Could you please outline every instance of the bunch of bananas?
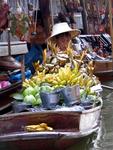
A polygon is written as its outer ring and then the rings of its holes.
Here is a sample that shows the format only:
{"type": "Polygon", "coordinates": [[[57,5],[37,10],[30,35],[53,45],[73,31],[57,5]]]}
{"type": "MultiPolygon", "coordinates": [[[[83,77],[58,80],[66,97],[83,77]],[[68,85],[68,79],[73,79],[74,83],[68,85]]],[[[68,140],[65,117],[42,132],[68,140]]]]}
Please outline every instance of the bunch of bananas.
{"type": "Polygon", "coordinates": [[[29,79],[25,79],[23,83],[23,87],[27,87],[31,86],[34,87],[41,84],[43,82],[45,75],[45,70],[41,71],[43,72],[39,72],[37,71],[36,75],[35,75],[29,79]]]}
{"type": "Polygon", "coordinates": [[[83,87],[90,88],[90,87],[95,85],[99,83],[99,81],[93,74],[91,77],[90,73],[88,76],[88,72],[87,69],[79,68],[79,63],[75,61],[74,62],[74,69],[72,70],[70,66],[70,63],[68,63],[63,67],[61,67],[57,68],[57,72],[51,73],[45,73],[45,70],[41,71],[43,72],[38,72],[37,70],[37,74],[30,79],[28,81],[27,79],[23,82],[23,86],[26,87],[30,86],[34,87],[38,85],[40,86],[43,83],[48,83],[55,88],[58,88],[63,87],[69,85],[71,86],[76,85],[80,85],[78,86],[83,87]]]}
{"type": "Polygon", "coordinates": [[[83,87],[86,88],[90,88],[92,86],[96,85],[99,81],[94,75],[93,77],[86,75],[88,74],[79,71],[78,69],[72,70],[71,69],[69,65],[65,65],[64,69],[63,67],[59,69],[58,73],[55,75],[55,81],[54,79],[52,83],[55,88],[63,87],[68,85],[72,86],[74,85],[78,85],[83,88],[83,87]]]}
{"type": "Polygon", "coordinates": [[[39,86],[43,83],[47,83],[52,84],[55,79],[56,75],[56,73],[50,74],[51,73],[45,74],[45,70],[42,71],[44,72],[38,72],[36,75],[29,79],[25,79],[25,81],[23,83],[23,87],[25,88],[30,87],[28,86],[34,87],[38,85],[39,86]]]}
{"type": "Polygon", "coordinates": [[[25,130],[29,132],[33,132],[46,131],[53,131],[53,128],[48,126],[46,123],[40,123],[42,124],[32,125],[25,126],[25,130]]]}

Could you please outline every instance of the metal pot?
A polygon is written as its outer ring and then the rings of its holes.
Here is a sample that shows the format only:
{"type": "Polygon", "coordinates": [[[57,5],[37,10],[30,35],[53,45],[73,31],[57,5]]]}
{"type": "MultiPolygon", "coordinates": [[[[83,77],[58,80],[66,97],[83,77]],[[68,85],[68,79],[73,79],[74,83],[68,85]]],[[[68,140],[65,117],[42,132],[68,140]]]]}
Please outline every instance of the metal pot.
{"type": "Polygon", "coordinates": [[[80,90],[79,85],[74,85],[76,86],[68,86],[64,88],[61,90],[61,94],[63,95],[64,99],[64,103],[68,106],[72,106],[76,104],[80,103],[80,90]]]}
{"type": "Polygon", "coordinates": [[[49,109],[54,109],[58,104],[60,100],[59,95],[55,92],[49,92],[51,93],[45,92],[41,92],[40,95],[42,102],[43,107],[49,109]]]}

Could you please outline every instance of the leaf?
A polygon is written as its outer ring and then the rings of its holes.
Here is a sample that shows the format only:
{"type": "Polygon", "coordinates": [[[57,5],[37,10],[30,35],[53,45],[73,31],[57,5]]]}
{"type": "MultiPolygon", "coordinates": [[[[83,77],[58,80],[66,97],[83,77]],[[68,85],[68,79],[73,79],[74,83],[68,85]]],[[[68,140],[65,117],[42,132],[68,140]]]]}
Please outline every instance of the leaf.
{"type": "Polygon", "coordinates": [[[20,93],[15,93],[9,96],[17,100],[23,100],[24,98],[22,94],[20,93]]]}

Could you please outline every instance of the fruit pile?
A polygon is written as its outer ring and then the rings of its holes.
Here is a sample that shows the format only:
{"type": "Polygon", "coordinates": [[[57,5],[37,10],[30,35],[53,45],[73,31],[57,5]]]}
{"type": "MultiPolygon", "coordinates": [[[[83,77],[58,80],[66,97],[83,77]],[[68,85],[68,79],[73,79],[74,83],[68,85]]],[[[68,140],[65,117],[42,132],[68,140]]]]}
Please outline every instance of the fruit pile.
{"type": "MultiPolygon", "coordinates": [[[[42,92],[51,93],[55,93],[56,91],[60,91],[65,88],[67,87],[71,87],[78,86],[80,90],[78,91],[80,96],[80,101],[90,101],[94,102],[100,98],[100,95],[99,90],[101,90],[101,86],[100,82],[96,76],[92,74],[94,70],[93,61],[85,61],[85,57],[87,52],[87,50],[83,50],[80,55],[77,54],[73,55],[72,50],[71,43],[69,42],[68,46],[66,51],[57,53],[57,49],[56,45],[49,44],[52,49],[52,51],[53,55],[47,59],[46,60],[46,55],[45,53],[44,64],[39,65],[39,63],[34,64],[35,70],[36,68],[36,73],[32,78],[28,80],[26,78],[23,84],[23,88],[19,95],[13,95],[13,98],[18,99],[20,99],[25,102],[32,105],[33,107],[36,106],[40,106],[43,102],[41,95],[42,92]]],[[[61,104],[65,104],[65,99],[63,96],[63,100],[61,104]]],[[[56,100],[52,99],[53,103],[56,100]]]]}
{"type": "Polygon", "coordinates": [[[70,66],[70,63],[66,63],[64,67],[60,67],[57,71],[58,72],[50,73],[46,73],[45,69],[41,72],[39,72],[30,79],[25,79],[25,81],[23,83],[23,88],[21,92],[13,94],[13,98],[17,99],[21,99],[23,101],[28,104],[30,104],[34,107],[35,106],[39,106],[43,103],[42,102],[40,95],[41,92],[45,92],[49,93],[66,87],[69,86],[79,85],[80,89],[80,96],[81,100],[85,100],[87,99],[93,101],[97,100],[98,94],[95,90],[93,90],[95,86],[100,84],[100,82],[95,75],[91,75],[93,74],[89,72],[90,63],[86,69],[83,65],[83,67],[79,67],[79,63],[76,62],[78,61],[74,61],[74,68],[73,70],[70,66]]]}

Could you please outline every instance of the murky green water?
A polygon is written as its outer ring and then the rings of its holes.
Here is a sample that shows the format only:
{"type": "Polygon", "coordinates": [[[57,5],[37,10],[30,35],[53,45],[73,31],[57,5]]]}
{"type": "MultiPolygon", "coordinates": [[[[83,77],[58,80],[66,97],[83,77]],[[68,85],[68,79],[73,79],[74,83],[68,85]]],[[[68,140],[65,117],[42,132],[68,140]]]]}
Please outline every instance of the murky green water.
{"type": "MultiPolygon", "coordinates": [[[[99,131],[98,132],[96,139],[93,141],[92,142],[92,146],[89,147],[89,150],[113,150],[113,90],[104,89],[102,94],[103,96],[103,100],[104,104],[102,110],[101,126],[99,131]]],[[[106,85],[111,85],[113,88],[113,82],[111,82],[106,85]]]]}
{"type": "Polygon", "coordinates": [[[101,127],[98,133],[97,138],[94,143],[94,144],[90,150],[113,150],[113,91],[109,90],[109,91],[107,90],[102,91],[104,92],[103,95],[104,96],[103,99],[104,103],[102,111],[102,118],[101,127]]]}
{"type": "MultiPolygon", "coordinates": [[[[102,121],[101,130],[98,136],[97,141],[97,142],[91,150],[113,150],[113,90],[104,89],[103,92],[103,101],[104,103],[102,111],[102,121]]],[[[106,85],[109,85],[113,87],[113,82],[110,82],[106,85]]]]}

